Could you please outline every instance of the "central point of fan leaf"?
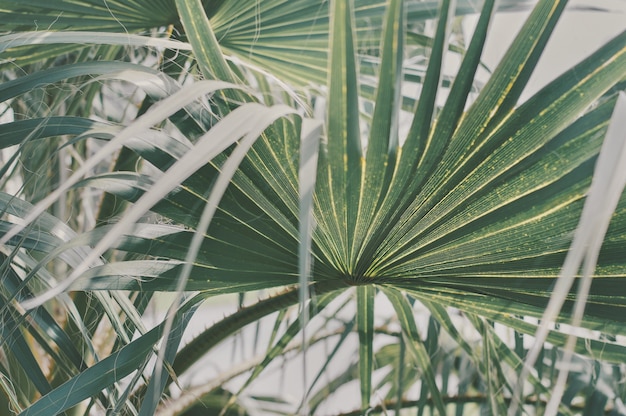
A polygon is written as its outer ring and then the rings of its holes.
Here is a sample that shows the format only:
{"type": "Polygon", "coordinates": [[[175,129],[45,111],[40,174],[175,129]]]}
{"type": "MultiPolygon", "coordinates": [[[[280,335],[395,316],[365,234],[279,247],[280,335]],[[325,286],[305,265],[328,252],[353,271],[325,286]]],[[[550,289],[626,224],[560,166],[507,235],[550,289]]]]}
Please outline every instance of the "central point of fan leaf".
{"type": "Polygon", "coordinates": [[[372,284],[376,283],[377,279],[373,277],[369,276],[355,275],[348,275],[344,277],[345,282],[349,285],[354,286],[358,286],[372,284]]]}

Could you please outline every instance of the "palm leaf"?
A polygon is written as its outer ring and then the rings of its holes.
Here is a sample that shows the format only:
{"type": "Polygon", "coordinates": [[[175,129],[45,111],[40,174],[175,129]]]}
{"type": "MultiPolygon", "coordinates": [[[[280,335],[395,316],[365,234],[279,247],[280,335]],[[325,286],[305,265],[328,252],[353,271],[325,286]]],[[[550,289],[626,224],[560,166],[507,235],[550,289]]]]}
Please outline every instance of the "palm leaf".
{"type": "MultiPolygon", "coordinates": [[[[104,139],[105,146],[31,210],[27,192],[1,197],[4,272],[12,277],[13,287],[3,298],[8,328],[19,328],[25,318],[16,310],[17,301],[30,308],[70,289],[96,293],[100,301],[96,321],[108,315],[120,340],[115,351],[85,371],[63,335],[56,336],[69,360],[65,382],[51,390],[29,351],[21,356],[25,370],[33,372],[32,385],[45,395],[23,414],[62,412],[90,396],[121,410],[141,376],[137,374],[122,396],[107,387],[146,364],[163,330],[144,331],[139,315],[143,310],[115,290],[151,292],[197,290],[205,296],[288,286],[288,292],[218,322],[177,354],[171,368],[182,374],[205,352],[247,324],[305,299],[292,284],[303,288],[308,277],[314,290],[334,296],[355,286],[359,360],[327,385],[360,379],[362,412],[369,408],[375,389],[374,296],[378,287],[392,301],[410,356],[426,377],[419,406],[429,398],[443,415],[446,398],[435,381],[433,362],[419,335],[406,293],[427,305],[443,327],[476,362],[488,389],[511,383],[497,357],[517,372],[522,359],[483,320],[497,321],[522,334],[533,334],[538,327],[519,317],[542,317],[579,219],[614,102],[613,91],[626,77],[626,33],[622,33],[522,104],[517,103],[566,4],[540,0],[506,55],[474,102],[468,101],[495,4],[486,0],[470,45],[443,107],[437,107],[437,97],[450,83],[441,74],[453,15],[467,12],[466,2],[441,2],[435,34],[428,46],[431,54],[427,69],[403,60],[406,25],[435,17],[433,2],[374,1],[315,3],[302,1],[226,2],[108,2],[110,7],[57,0],[42,7],[35,2],[0,2],[1,17],[14,30],[30,31],[0,38],[2,54],[29,63],[32,73],[1,85],[1,101],[10,105],[54,82],[84,83],[84,77],[98,75],[100,83],[118,79],[137,83],[150,97],[143,102],[149,109],[130,122],[106,122],[63,112],[63,104],[0,126],[2,148],[18,145],[20,152],[60,135],[72,135],[65,147],[79,146],[91,138],[104,139]],[[130,204],[117,223],[59,236],[61,220],[43,213],[66,192],[98,188],[130,204]],[[83,43],[110,45],[111,56],[119,56],[119,46],[191,51],[180,59],[179,81],[141,65],[118,62],[79,62],[89,56],[83,43]],[[465,312],[482,337],[485,355],[479,355],[454,329],[444,311],[449,305],[465,312]],[[125,147],[147,166],[136,171],[99,171],[111,152],[125,147]],[[81,51],[77,63],[33,71],[72,46],[81,51]],[[321,131],[293,113],[310,114],[312,108],[320,109],[326,122],[318,155],[316,140],[321,131]],[[135,34],[171,24],[183,42],[135,34]],[[398,136],[398,116],[412,104],[412,125],[406,138],[398,136]],[[60,262],[70,269],[69,278],[58,285],[46,268],[60,262]],[[33,15],[44,23],[67,32],[32,34],[33,15]],[[289,85],[316,84],[302,96],[281,89],[289,85]],[[137,223],[147,211],[173,224],[137,223]],[[403,97],[403,86],[419,83],[419,99],[403,97]],[[99,258],[107,250],[115,250],[119,261],[105,262],[99,258]],[[115,305],[132,317],[133,324],[125,328],[115,305]],[[226,81],[194,81],[198,69],[204,78],[226,81]],[[306,162],[318,165],[306,174],[301,168],[306,162]],[[37,42],[61,45],[44,51],[37,42]],[[144,335],[131,342],[135,327],[144,335]],[[24,296],[43,295],[35,301],[24,296]]],[[[602,332],[602,338],[590,335],[575,344],[576,352],[591,358],[620,364],[626,356],[624,346],[604,336],[624,335],[623,244],[626,200],[622,194],[605,239],[581,327],[602,332]]],[[[156,409],[161,386],[145,397],[147,382],[132,398],[148,397],[143,413],[156,409]]],[[[262,370],[298,330],[294,325],[256,370],[262,370]]],[[[576,299],[575,287],[568,294],[557,322],[566,322],[576,299]]],[[[2,334],[3,344],[28,348],[24,335],[2,334]]],[[[554,345],[564,345],[568,333],[555,327],[546,339],[554,345]]],[[[44,314],[33,313],[43,328],[63,331],[44,314]]],[[[493,412],[503,412],[508,398],[501,395],[489,403],[493,412]]],[[[7,184],[20,170],[7,166],[1,169],[7,184]]],[[[545,392],[539,379],[531,379],[537,391],[545,392]]],[[[397,386],[411,386],[400,373],[397,386]]],[[[320,396],[313,396],[310,403],[315,410],[320,396]]],[[[84,345],[91,345],[90,335],[84,335],[84,345]]]]}

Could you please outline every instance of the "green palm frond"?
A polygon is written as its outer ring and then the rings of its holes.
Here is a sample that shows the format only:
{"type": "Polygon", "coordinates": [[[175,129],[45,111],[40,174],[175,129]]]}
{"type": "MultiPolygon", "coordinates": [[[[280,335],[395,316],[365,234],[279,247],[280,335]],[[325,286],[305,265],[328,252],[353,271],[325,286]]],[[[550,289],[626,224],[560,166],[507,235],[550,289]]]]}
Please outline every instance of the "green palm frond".
{"type": "MultiPolygon", "coordinates": [[[[0,63],[4,71],[0,102],[14,119],[0,126],[0,147],[14,153],[0,171],[2,309],[0,383],[8,399],[0,404],[23,414],[85,413],[91,405],[139,415],[175,409],[191,414],[201,404],[245,412],[245,390],[221,386],[246,371],[248,387],[289,350],[303,324],[324,317],[346,293],[354,311],[329,338],[339,340],[308,387],[311,399],[292,408],[317,410],[331,390],[358,380],[360,413],[377,408],[373,398],[379,395],[396,409],[431,406],[439,415],[471,408],[455,401],[439,372],[461,376],[461,361],[481,378],[475,385],[459,380],[459,389],[487,397],[478,406],[495,414],[507,412],[525,356],[524,335],[535,335],[578,225],[602,144],[626,75],[626,32],[621,33],[524,102],[519,101],[567,2],[539,0],[503,59],[484,86],[475,80],[497,2],[485,0],[468,47],[449,44],[455,16],[472,12],[469,2],[267,0],[262,2],[194,1],[0,1],[0,17],[11,32],[0,38],[0,63]],[[219,343],[274,312],[280,312],[264,356],[240,370],[191,389],[200,399],[161,402],[173,383],[219,343]],[[213,324],[176,353],[185,326],[201,302],[220,294],[282,290],[213,324]],[[169,332],[166,318],[149,330],[141,318],[155,293],[199,291],[169,313],[176,330],[169,332]],[[348,363],[317,389],[323,372],[335,365],[335,353],[350,342],[351,328],[359,361],[348,363]],[[375,342],[383,331],[377,319],[381,301],[390,302],[395,318],[387,346],[375,342]],[[99,212],[68,220],[55,206],[63,204],[80,211],[82,202],[100,205],[99,212]],[[471,342],[454,322],[449,307],[459,311],[480,340],[471,342]],[[442,69],[447,53],[464,54],[454,77],[442,69]],[[106,326],[115,339],[102,350],[94,327],[106,326]],[[452,361],[435,354],[444,338],[456,346],[452,361]],[[502,340],[495,323],[511,330],[519,340],[514,346],[502,340]],[[417,304],[425,306],[429,327],[423,334],[415,310],[417,304]],[[437,23],[432,34],[413,33],[426,19],[437,23]],[[41,357],[52,357],[57,373],[53,376],[42,369],[41,357]],[[428,49],[427,67],[405,58],[428,49]],[[163,339],[164,364],[155,366],[150,361],[163,339]],[[116,114],[107,103],[113,96],[130,109],[116,114]],[[289,322],[284,311],[300,302],[301,315],[289,322]],[[420,392],[417,402],[405,399],[408,390],[420,392]],[[64,311],[57,316],[46,307],[56,305],[64,311]]],[[[622,193],[602,246],[580,328],[588,330],[573,346],[580,359],[618,365],[624,362],[625,282],[626,199],[622,193]]],[[[581,276],[580,272],[545,340],[553,346],[564,346],[581,276]]],[[[569,415],[586,373],[577,372],[559,411],[569,415]]],[[[527,382],[539,399],[553,390],[539,373],[530,375],[527,382]]],[[[324,341],[310,334],[298,347],[317,346],[324,341]]],[[[605,407],[609,401],[594,390],[587,397],[605,407]]],[[[499,9],[525,7],[527,2],[502,1],[499,9]]],[[[266,397],[258,402],[278,404],[279,397],[266,397]]]]}

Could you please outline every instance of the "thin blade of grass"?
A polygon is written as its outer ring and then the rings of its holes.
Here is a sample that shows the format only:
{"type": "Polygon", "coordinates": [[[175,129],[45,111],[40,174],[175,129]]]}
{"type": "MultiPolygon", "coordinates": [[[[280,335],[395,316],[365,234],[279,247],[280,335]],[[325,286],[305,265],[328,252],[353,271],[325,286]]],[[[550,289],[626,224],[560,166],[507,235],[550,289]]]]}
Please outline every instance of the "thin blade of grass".
{"type": "Polygon", "coordinates": [[[374,325],[374,308],[376,288],[370,285],[357,287],[357,327],[359,338],[359,374],[361,397],[361,407],[363,411],[369,409],[372,390],[372,375],[374,368],[373,358],[374,356],[373,347],[374,325]]]}
{"type": "Polygon", "coordinates": [[[430,357],[426,348],[418,332],[411,306],[403,293],[394,288],[382,285],[381,290],[391,302],[397,315],[403,331],[407,338],[408,349],[420,367],[424,377],[424,383],[427,384],[432,398],[438,413],[442,416],[446,415],[445,405],[435,379],[435,371],[432,365],[430,357]]]}
{"type": "MultiPolygon", "coordinates": [[[[39,202],[24,220],[26,224],[31,222],[60,197],[63,192],[76,183],[86,173],[135,134],[142,131],[177,111],[184,106],[207,93],[223,87],[233,85],[215,81],[204,81],[184,88],[164,100],[161,105],[153,108],[120,133],[117,137],[109,142],[90,158],[67,180],[45,198],[39,202]]],[[[141,217],[143,213],[169,192],[175,186],[179,183],[177,175],[174,182],[174,175],[163,175],[161,187],[155,188],[145,195],[142,204],[137,204],[113,227],[108,235],[102,239],[70,276],[54,288],[37,297],[24,302],[26,308],[34,307],[67,289],[81,274],[109,248],[121,232],[141,217]]],[[[212,143],[207,158],[197,157],[197,153],[189,153],[175,165],[180,174],[188,175],[219,153],[223,150],[219,144],[212,143]],[[190,163],[190,159],[195,159],[195,163],[190,163]]],[[[23,225],[15,225],[10,231],[0,238],[0,244],[4,244],[14,235],[22,229],[23,225]]],[[[224,130],[235,127],[235,121],[221,125],[224,130]]],[[[221,133],[221,129],[214,128],[207,134],[211,135],[221,133]]],[[[225,148],[228,144],[220,143],[225,148]]],[[[211,143],[207,138],[206,143],[211,143]]]]}
{"type": "MultiPolygon", "coordinates": [[[[309,283],[312,266],[312,256],[311,252],[313,231],[315,227],[313,212],[313,197],[317,173],[318,157],[320,146],[320,137],[322,133],[322,124],[305,118],[303,122],[300,145],[299,182],[299,243],[298,262],[300,306],[300,320],[303,350],[302,357],[302,373],[303,391],[307,393],[307,367],[306,363],[307,353],[307,342],[306,329],[309,319],[309,309],[305,306],[310,297],[309,283]]],[[[302,402],[307,403],[306,394],[302,402]]]]}

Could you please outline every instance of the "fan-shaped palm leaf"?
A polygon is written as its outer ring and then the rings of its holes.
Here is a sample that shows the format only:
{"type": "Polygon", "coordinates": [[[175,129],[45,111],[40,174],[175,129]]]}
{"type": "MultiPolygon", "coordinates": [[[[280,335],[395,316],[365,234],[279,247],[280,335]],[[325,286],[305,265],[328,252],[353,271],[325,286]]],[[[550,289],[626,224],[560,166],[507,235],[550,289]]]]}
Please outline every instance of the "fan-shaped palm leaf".
{"type": "MultiPolygon", "coordinates": [[[[486,389],[501,385],[506,392],[489,403],[493,412],[503,411],[514,390],[499,364],[492,366],[493,354],[518,372],[521,360],[482,320],[497,321],[520,333],[533,334],[538,327],[523,317],[541,318],[575,231],[615,100],[613,89],[626,79],[626,33],[622,33],[522,104],[517,102],[567,2],[540,1],[476,100],[468,102],[495,2],[485,0],[475,33],[443,107],[437,107],[451,24],[455,2],[441,1],[427,71],[418,78],[420,93],[407,137],[400,137],[397,120],[408,104],[401,99],[416,67],[404,61],[406,22],[416,23],[431,4],[393,0],[385,2],[232,2],[168,1],[147,9],[142,2],[110,2],[105,8],[57,0],[46,10],[33,2],[0,3],[14,30],[32,30],[27,14],[35,12],[52,19],[52,5],[58,6],[52,28],[112,31],[119,27],[134,32],[172,24],[186,43],[160,45],[190,52],[188,59],[204,78],[229,82],[194,81],[189,73],[177,79],[130,63],[73,64],[66,69],[53,68],[0,85],[2,101],[21,96],[31,88],[77,76],[105,74],[136,83],[139,72],[147,81],[137,82],[157,104],[126,126],[67,115],[50,118],[50,114],[1,126],[2,147],[37,142],[51,136],[76,135],[73,144],[90,137],[107,141],[105,149],[126,147],[149,167],[135,172],[92,172],[107,155],[101,150],[37,207],[40,214],[67,189],[98,188],[131,204],[120,221],[73,236],[58,235],[58,225],[29,214],[24,200],[2,197],[4,272],[14,283],[3,297],[7,328],[20,328],[18,300],[28,307],[37,304],[24,298],[41,292],[46,300],[66,290],[159,292],[178,290],[186,264],[184,288],[203,293],[186,304],[191,310],[200,297],[287,286],[287,292],[234,314],[188,344],[170,364],[175,373],[183,372],[206,351],[248,323],[298,302],[297,286],[304,272],[303,247],[307,247],[301,171],[302,118],[283,106],[268,106],[279,86],[317,84],[307,97],[296,100],[292,91],[282,100],[304,113],[301,103],[312,97],[311,107],[326,87],[325,129],[320,146],[313,201],[310,284],[314,293],[331,297],[356,285],[356,324],[358,333],[361,410],[369,408],[373,392],[375,309],[377,292],[390,300],[398,316],[407,354],[423,374],[422,399],[428,395],[441,415],[446,413],[446,398],[436,380],[432,360],[414,319],[410,299],[419,300],[471,357],[471,348],[450,322],[444,307],[460,308],[482,336],[484,365],[475,365],[486,377],[486,389]],[[44,266],[59,259],[70,266],[69,278],[56,285],[44,266]],[[365,94],[367,81],[359,66],[376,69],[376,91],[365,94]],[[135,224],[149,210],[174,224],[135,224]],[[122,262],[101,262],[98,257],[111,249],[128,255],[122,262]],[[219,200],[206,231],[200,223],[205,207],[219,200]],[[204,238],[189,260],[189,248],[197,235],[204,238]],[[251,146],[239,164],[243,142],[251,146]],[[373,111],[363,111],[365,101],[373,103],[373,111]],[[246,70],[259,76],[254,84],[246,70]]],[[[623,335],[626,267],[623,255],[626,201],[622,195],[605,238],[581,327],[602,332],[578,341],[576,352],[592,358],[620,364],[626,358],[626,347],[603,336],[623,335]]],[[[102,391],[143,364],[162,334],[163,323],[133,342],[120,326],[118,350],[85,371],[73,355],[65,367],[67,381],[54,389],[40,372],[33,372],[33,387],[44,397],[22,413],[60,412],[102,391]],[[116,361],[121,371],[97,375],[116,361]],[[87,379],[94,383],[78,389],[70,387],[87,379]]],[[[264,369],[296,333],[294,325],[271,348],[252,376],[264,369]]],[[[112,391],[97,399],[120,410],[140,377],[137,373],[133,385],[120,396],[112,391]]],[[[138,389],[127,405],[147,396],[142,412],[154,411],[160,390],[153,397],[138,389]]],[[[23,60],[33,49],[11,49],[12,35],[3,42],[5,52],[23,60]]],[[[557,321],[565,324],[576,297],[573,288],[557,321]]],[[[568,334],[555,327],[546,340],[562,346],[568,334]]],[[[25,345],[22,335],[1,334],[6,345],[25,345]]],[[[32,354],[21,355],[25,372],[36,367],[32,354]]],[[[145,36],[127,36],[152,48],[156,42],[145,36]]],[[[535,390],[545,394],[540,378],[530,378],[535,390]]],[[[58,329],[42,314],[43,328],[58,329]]],[[[117,33],[105,44],[119,46],[117,33]]],[[[15,406],[23,404],[15,393],[11,398],[15,406]]],[[[102,298],[103,309],[113,304],[102,298]]],[[[343,374],[352,380],[353,368],[343,374]]]]}

